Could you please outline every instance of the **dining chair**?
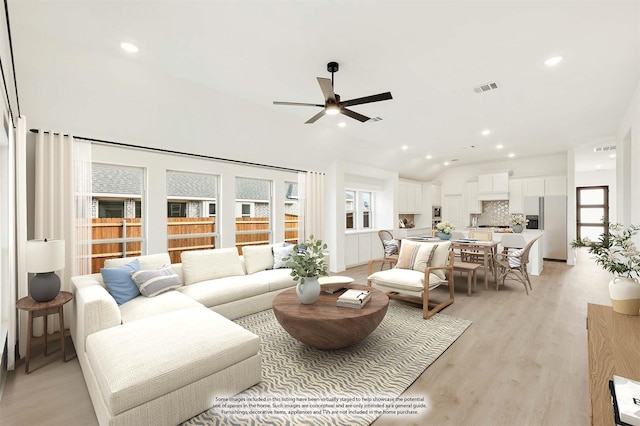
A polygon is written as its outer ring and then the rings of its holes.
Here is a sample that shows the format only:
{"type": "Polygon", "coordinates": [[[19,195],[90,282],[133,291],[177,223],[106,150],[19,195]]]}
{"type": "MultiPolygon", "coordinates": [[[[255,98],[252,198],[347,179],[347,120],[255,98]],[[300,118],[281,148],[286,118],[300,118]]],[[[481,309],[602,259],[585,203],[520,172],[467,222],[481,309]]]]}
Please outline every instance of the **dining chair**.
{"type": "MultiPolygon", "coordinates": [[[[483,263],[484,259],[484,252],[472,249],[469,249],[461,251],[461,257],[463,261],[471,263],[483,263]]],[[[474,239],[480,241],[492,241],[493,237],[493,233],[490,231],[486,231],[470,230],[468,236],[469,239],[474,239]]]]}
{"type": "Polygon", "coordinates": [[[395,239],[390,231],[386,230],[382,230],[377,233],[382,244],[384,252],[384,257],[381,266],[381,271],[383,268],[385,263],[389,263],[389,268],[391,268],[397,263],[399,255],[399,242],[395,239]]]}
{"type": "Polygon", "coordinates": [[[532,287],[527,268],[529,261],[529,254],[532,247],[539,237],[529,241],[523,248],[506,247],[502,253],[497,254],[495,262],[498,268],[498,278],[496,281],[496,290],[499,290],[500,284],[504,285],[505,281],[508,277],[523,284],[527,295],[529,294],[528,292],[532,287]]]}

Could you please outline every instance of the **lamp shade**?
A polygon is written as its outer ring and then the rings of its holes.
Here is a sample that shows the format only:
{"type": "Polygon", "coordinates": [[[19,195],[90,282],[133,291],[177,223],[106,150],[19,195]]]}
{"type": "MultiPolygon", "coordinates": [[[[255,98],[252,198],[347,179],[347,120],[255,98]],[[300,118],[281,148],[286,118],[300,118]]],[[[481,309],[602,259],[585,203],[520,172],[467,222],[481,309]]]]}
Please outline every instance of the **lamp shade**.
{"type": "Polygon", "coordinates": [[[30,240],[26,242],[26,272],[35,273],[52,272],[65,268],[65,240],[45,239],[43,240],[30,240]]]}

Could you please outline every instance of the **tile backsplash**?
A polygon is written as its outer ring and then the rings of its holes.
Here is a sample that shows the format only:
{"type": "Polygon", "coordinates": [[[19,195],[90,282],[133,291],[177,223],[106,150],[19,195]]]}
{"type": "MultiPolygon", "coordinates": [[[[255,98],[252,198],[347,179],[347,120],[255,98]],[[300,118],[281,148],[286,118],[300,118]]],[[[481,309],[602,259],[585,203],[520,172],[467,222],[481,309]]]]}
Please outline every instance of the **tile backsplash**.
{"type": "Polygon", "coordinates": [[[506,200],[499,200],[495,201],[482,201],[482,209],[483,213],[478,216],[478,226],[484,225],[499,226],[507,226],[509,223],[510,214],[509,213],[509,202],[506,200]]]}

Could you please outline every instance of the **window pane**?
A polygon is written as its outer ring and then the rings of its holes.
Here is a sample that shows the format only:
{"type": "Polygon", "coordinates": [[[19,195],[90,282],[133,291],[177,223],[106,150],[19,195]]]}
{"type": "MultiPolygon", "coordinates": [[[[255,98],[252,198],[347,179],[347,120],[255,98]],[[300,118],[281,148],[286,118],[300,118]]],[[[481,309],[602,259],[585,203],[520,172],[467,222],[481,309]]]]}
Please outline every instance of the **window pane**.
{"type": "Polygon", "coordinates": [[[604,205],[605,203],[604,195],[605,191],[601,188],[596,189],[580,189],[580,201],[581,205],[604,205]]]}
{"type": "Polygon", "coordinates": [[[604,208],[586,208],[582,207],[580,210],[580,223],[602,223],[604,215],[604,208]]]}
{"type": "Polygon", "coordinates": [[[583,239],[586,237],[591,241],[598,241],[600,235],[604,233],[604,227],[596,226],[592,227],[588,226],[579,226],[579,238],[583,239]]]}
{"type": "Polygon", "coordinates": [[[236,246],[241,254],[242,247],[246,245],[252,245],[269,244],[271,237],[271,225],[270,221],[271,211],[271,181],[246,178],[236,178],[236,246]]]}
{"type": "Polygon", "coordinates": [[[142,229],[142,197],[144,172],[142,168],[93,163],[92,168],[92,226],[92,272],[99,272],[104,265],[104,261],[111,258],[129,257],[141,255],[143,238],[142,229]]]}
{"type": "Polygon", "coordinates": [[[346,215],[346,229],[354,229],[353,212],[347,212],[346,215]]]}
{"type": "Polygon", "coordinates": [[[298,184],[293,182],[285,182],[285,204],[284,208],[285,216],[285,241],[291,243],[298,243],[299,214],[298,197],[298,184]]]}
{"type": "Polygon", "coordinates": [[[172,264],[181,262],[181,255],[183,251],[193,250],[212,249],[216,247],[217,230],[216,226],[215,207],[218,189],[218,177],[214,175],[175,171],[167,171],[166,179],[167,189],[167,224],[168,248],[172,264]],[[211,206],[213,206],[213,214],[211,214],[211,206]]]}
{"type": "Polygon", "coordinates": [[[370,213],[368,212],[363,212],[363,228],[370,228],[370,213]]]}
{"type": "Polygon", "coordinates": [[[346,201],[345,207],[346,211],[354,211],[355,209],[355,191],[346,190],[345,195],[345,203],[346,201]]]}

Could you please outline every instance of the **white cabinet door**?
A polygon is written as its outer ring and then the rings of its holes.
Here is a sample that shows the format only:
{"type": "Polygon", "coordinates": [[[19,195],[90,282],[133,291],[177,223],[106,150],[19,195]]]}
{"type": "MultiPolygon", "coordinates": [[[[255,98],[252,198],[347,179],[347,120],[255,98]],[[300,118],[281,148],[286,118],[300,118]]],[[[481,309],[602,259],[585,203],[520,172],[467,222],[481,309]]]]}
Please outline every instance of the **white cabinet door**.
{"type": "Polygon", "coordinates": [[[468,201],[468,210],[469,214],[482,214],[482,202],[478,200],[478,182],[467,182],[468,201]]]}
{"type": "Polygon", "coordinates": [[[492,178],[493,192],[508,192],[509,188],[508,182],[509,184],[508,172],[501,172],[497,173],[493,173],[492,178]]]}
{"type": "Polygon", "coordinates": [[[468,220],[463,222],[463,204],[462,195],[458,194],[454,194],[450,195],[445,195],[443,198],[443,212],[442,221],[448,221],[454,224],[457,228],[465,227],[468,220]]]}
{"type": "Polygon", "coordinates": [[[479,175],[478,178],[478,192],[493,192],[493,178],[491,174],[485,174],[483,175],[479,175]]]}
{"type": "Polygon", "coordinates": [[[358,264],[359,258],[359,246],[358,235],[352,234],[354,235],[345,235],[345,264],[347,267],[352,266],[358,264]]]}
{"type": "Polygon", "coordinates": [[[440,185],[432,184],[431,187],[431,200],[432,206],[441,206],[442,202],[441,191],[441,187],[440,185]]]}
{"type": "Polygon", "coordinates": [[[524,210],[523,181],[519,180],[509,180],[509,212],[512,214],[523,214],[524,210]]]}
{"type": "Polygon", "coordinates": [[[545,183],[544,178],[530,178],[523,180],[523,196],[527,197],[528,196],[534,196],[541,197],[545,195],[545,183]]]}
{"type": "Polygon", "coordinates": [[[545,191],[544,195],[567,195],[566,181],[566,177],[562,176],[555,177],[548,177],[544,179],[545,183],[545,191]]]}
{"type": "Polygon", "coordinates": [[[358,263],[367,263],[371,258],[371,253],[372,235],[368,233],[364,234],[358,234],[358,263]]]}
{"type": "Polygon", "coordinates": [[[407,183],[400,181],[398,184],[398,212],[401,214],[408,213],[408,192],[407,183]]]}
{"type": "Polygon", "coordinates": [[[414,201],[413,206],[414,210],[413,211],[418,214],[419,214],[423,213],[423,189],[421,184],[413,184],[413,197],[414,201]]]}
{"type": "MultiPolygon", "coordinates": [[[[377,233],[372,233],[371,236],[371,259],[382,259],[384,256],[384,251],[382,243],[377,233]]],[[[398,237],[396,236],[396,238],[400,238],[398,237]]]]}

